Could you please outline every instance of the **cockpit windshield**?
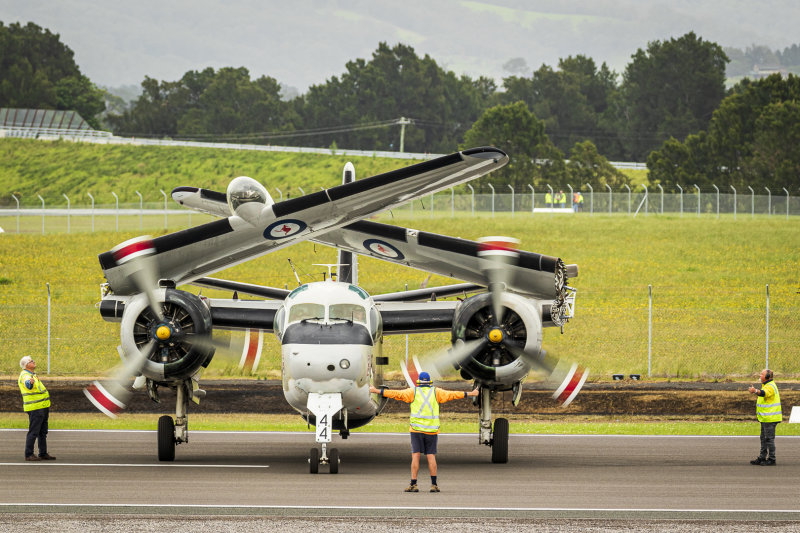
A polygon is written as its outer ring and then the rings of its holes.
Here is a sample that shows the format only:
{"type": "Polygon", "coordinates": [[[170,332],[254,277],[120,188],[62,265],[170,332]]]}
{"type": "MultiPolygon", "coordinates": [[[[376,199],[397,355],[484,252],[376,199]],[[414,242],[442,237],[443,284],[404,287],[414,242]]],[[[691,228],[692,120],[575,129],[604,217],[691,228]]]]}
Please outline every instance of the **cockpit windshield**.
{"type": "Polygon", "coordinates": [[[302,303],[291,306],[289,313],[288,323],[298,322],[304,320],[324,320],[325,316],[325,308],[323,304],[309,303],[302,303]]]}
{"type": "Polygon", "coordinates": [[[363,306],[346,303],[344,304],[338,304],[330,305],[329,310],[329,316],[330,320],[346,320],[366,324],[366,311],[363,306]]]}

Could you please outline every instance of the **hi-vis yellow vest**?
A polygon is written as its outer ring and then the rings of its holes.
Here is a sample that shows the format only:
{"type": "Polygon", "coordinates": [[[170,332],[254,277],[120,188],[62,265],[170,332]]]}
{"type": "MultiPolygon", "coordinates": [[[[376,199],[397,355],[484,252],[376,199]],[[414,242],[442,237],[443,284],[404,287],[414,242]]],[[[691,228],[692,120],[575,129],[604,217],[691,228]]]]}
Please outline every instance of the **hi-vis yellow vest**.
{"type": "Polygon", "coordinates": [[[18,379],[18,383],[22,395],[24,412],[26,412],[50,407],[49,393],[43,384],[39,379],[35,379],[33,388],[29,390],[25,385],[25,379],[31,377],[33,380],[34,374],[27,370],[23,370],[18,379]]]}
{"type": "Polygon", "coordinates": [[[410,407],[411,412],[410,419],[411,431],[434,434],[438,433],[440,425],[439,418],[439,405],[436,398],[435,387],[430,386],[428,387],[415,387],[415,395],[410,407]]]}
{"type": "Polygon", "coordinates": [[[756,408],[759,422],[782,422],[782,415],[779,391],[773,380],[766,383],[761,388],[766,392],[767,396],[758,396],[756,408]]]}

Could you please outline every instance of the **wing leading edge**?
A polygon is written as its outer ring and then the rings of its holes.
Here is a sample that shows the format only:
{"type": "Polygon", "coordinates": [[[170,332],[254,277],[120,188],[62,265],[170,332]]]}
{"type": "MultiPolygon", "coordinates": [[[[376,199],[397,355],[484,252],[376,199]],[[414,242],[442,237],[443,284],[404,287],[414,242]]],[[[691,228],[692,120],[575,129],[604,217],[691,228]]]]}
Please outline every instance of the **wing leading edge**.
{"type": "MultiPolygon", "coordinates": [[[[157,264],[158,278],[171,280],[176,285],[184,284],[275,250],[316,236],[420,197],[437,192],[479,177],[506,164],[509,156],[496,148],[476,148],[416,164],[411,166],[264,207],[257,219],[247,220],[235,215],[227,218],[153,239],[154,254],[151,259],[157,264]]],[[[110,251],[99,255],[100,263],[111,290],[117,294],[132,294],[138,291],[123,269],[117,265],[110,251]]]]}

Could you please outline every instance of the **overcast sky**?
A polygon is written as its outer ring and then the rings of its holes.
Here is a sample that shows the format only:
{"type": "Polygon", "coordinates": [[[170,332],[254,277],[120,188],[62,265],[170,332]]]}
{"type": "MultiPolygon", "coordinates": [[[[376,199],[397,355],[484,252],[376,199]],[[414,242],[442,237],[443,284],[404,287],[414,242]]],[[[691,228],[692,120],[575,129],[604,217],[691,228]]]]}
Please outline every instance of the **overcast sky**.
{"type": "Polygon", "coordinates": [[[632,54],[652,41],[678,37],[690,31],[723,46],[746,47],[756,43],[779,49],[800,42],[800,3],[796,0],[481,0],[406,0],[402,2],[379,0],[225,0],[0,0],[0,22],[33,22],[54,32],[73,50],[80,69],[96,84],[110,86],[139,85],[146,75],[161,80],[178,80],[186,71],[229,66],[247,66],[252,76],[269,75],[301,92],[345,71],[346,61],[370,57],[380,41],[411,44],[419,55],[430,54],[442,67],[472,76],[487,75],[500,79],[510,73],[502,67],[512,58],[522,58],[529,67],[525,76],[543,64],[556,65],[559,58],[582,53],[622,73],[632,54]]]}

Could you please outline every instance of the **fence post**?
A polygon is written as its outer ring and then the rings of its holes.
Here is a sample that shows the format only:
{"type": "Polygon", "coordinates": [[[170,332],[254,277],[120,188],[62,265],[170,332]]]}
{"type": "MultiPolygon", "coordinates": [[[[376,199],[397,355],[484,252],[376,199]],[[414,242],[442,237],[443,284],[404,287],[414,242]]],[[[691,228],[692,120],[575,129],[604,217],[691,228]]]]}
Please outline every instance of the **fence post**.
{"type": "MultiPolygon", "coordinates": [[[[547,187],[550,192],[550,194],[551,202],[549,206],[546,205],[546,207],[550,207],[550,208],[554,207],[555,203],[555,199],[552,187],[548,184],[547,183],[547,187]]],[[[552,217],[552,210],[550,214],[552,217]]]]}
{"type": "Polygon", "coordinates": [[[754,216],[754,191],[751,186],[746,186],[749,188],[751,192],[751,218],[755,217],[754,216]]]}
{"type": "Polygon", "coordinates": [[[649,215],[648,214],[649,195],[649,191],[646,185],[642,184],[643,189],[644,187],[645,193],[644,201],[645,211],[645,216],[649,215]]]}
{"type": "Polygon", "coordinates": [[[48,307],[47,330],[47,359],[48,363],[47,368],[47,373],[50,374],[50,364],[51,356],[50,358],[51,348],[51,296],[50,285],[48,281],[46,284],[47,288],[48,300],[48,307]]]}
{"type": "Polygon", "coordinates": [[[143,228],[143,198],[140,192],[137,190],[135,192],[139,198],[140,200],[140,232],[143,228]]]}
{"type": "Polygon", "coordinates": [[[786,202],[786,217],[788,221],[789,213],[789,205],[790,199],[789,192],[786,188],[782,188],[786,194],[787,197],[786,202]]]}
{"type": "Polygon", "coordinates": [[[283,196],[282,191],[278,188],[276,186],[276,189],[279,193],[279,201],[282,202],[283,200],[283,196]]]}
{"type": "Polygon", "coordinates": [[[769,294],[769,284],[766,284],[766,349],[765,364],[765,368],[769,368],[769,314],[770,301],[769,294]]]}
{"type": "Polygon", "coordinates": [[[14,194],[10,195],[13,197],[16,202],[17,208],[17,232],[19,235],[20,231],[20,207],[19,200],[14,194]]]}
{"type": "Polygon", "coordinates": [[[119,229],[119,199],[116,193],[112,191],[112,193],[110,193],[114,196],[116,203],[116,230],[118,233],[119,229]]]}
{"type": "Polygon", "coordinates": [[[91,201],[91,230],[93,233],[95,228],[94,223],[94,207],[95,201],[91,193],[87,191],[87,195],[90,197],[91,201]]]}
{"type": "Polygon", "coordinates": [[[70,232],[70,201],[66,194],[62,193],[62,197],[63,196],[66,198],[67,202],[67,218],[68,224],[67,229],[68,235],[70,232]]]}
{"type": "Polygon", "coordinates": [[[495,213],[495,190],[491,183],[487,183],[487,184],[490,188],[492,192],[492,196],[491,207],[492,216],[494,219],[495,213]]]}
{"type": "Polygon", "coordinates": [[[574,192],[572,186],[569,184],[567,184],[568,189],[569,187],[570,193],[570,208],[573,209],[574,209],[574,192]]]}
{"type": "Polygon", "coordinates": [[[631,191],[630,187],[626,184],[624,184],[628,191],[628,214],[630,217],[631,209],[631,191]]]}
{"type": "Polygon", "coordinates": [[[768,194],[768,216],[771,216],[771,192],[769,188],[765,187],[763,187],[767,190],[768,194]]]}
{"type": "Polygon", "coordinates": [[[734,220],[736,220],[737,216],[737,192],[734,186],[730,185],[731,189],[733,190],[734,194],[733,208],[734,220]]]}
{"type": "Polygon", "coordinates": [[[713,186],[716,191],[716,215],[718,219],[719,217],[719,191],[718,187],[714,184],[711,185],[713,186]]]}
{"type": "Polygon", "coordinates": [[[511,191],[511,211],[512,219],[514,216],[514,189],[510,184],[506,184],[511,191]]]}
{"type": "Polygon", "coordinates": [[[593,189],[592,185],[587,183],[586,185],[590,190],[590,216],[593,216],[593,189]]]}
{"type": "Polygon", "coordinates": [[[46,234],[45,233],[45,202],[43,198],[39,195],[37,194],[38,198],[41,200],[42,204],[42,235],[46,234]]]}
{"type": "MultiPolygon", "coordinates": [[[[468,184],[467,183],[467,187],[470,189],[471,193],[471,213],[474,218],[475,203],[474,196],[474,190],[472,186],[468,184]]],[[[412,214],[413,212],[413,205],[412,207],[412,214]]]]}
{"type": "Polygon", "coordinates": [[[167,220],[167,197],[166,193],[162,190],[160,190],[161,193],[164,197],[164,228],[166,231],[168,227],[167,220]]]}
{"type": "Polygon", "coordinates": [[[534,215],[535,203],[535,192],[534,188],[531,184],[527,184],[531,191],[531,199],[532,201],[531,214],[534,215]]]}
{"type": "Polygon", "coordinates": [[[652,335],[652,285],[648,284],[648,296],[649,300],[648,311],[648,377],[651,377],[651,357],[652,335]]]}
{"type": "Polygon", "coordinates": [[[683,191],[682,187],[678,184],[676,184],[680,191],[680,217],[682,217],[683,213],[683,191]]]}
{"type": "Polygon", "coordinates": [[[612,213],[612,211],[613,195],[612,188],[606,182],[605,187],[608,188],[609,194],[609,215],[613,214],[612,213]]]}
{"type": "Polygon", "coordinates": [[[697,215],[699,218],[700,214],[700,209],[701,193],[700,189],[695,183],[694,186],[697,190],[698,197],[697,204],[697,215]]]}
{"type": "Polygon", "coordinates": [[[305,195],[305,193],[302,187],[298,186],[298,188],[303,196],[305,195]]]}
{"type": "Polygon", "coordinates": [[[664,193],[663,188],[660,184],[656,184],[660,191],[660,214],[663,215],[663,197],[664,193]]]}

